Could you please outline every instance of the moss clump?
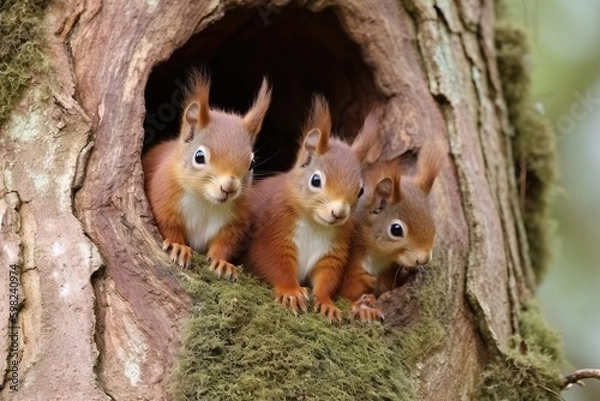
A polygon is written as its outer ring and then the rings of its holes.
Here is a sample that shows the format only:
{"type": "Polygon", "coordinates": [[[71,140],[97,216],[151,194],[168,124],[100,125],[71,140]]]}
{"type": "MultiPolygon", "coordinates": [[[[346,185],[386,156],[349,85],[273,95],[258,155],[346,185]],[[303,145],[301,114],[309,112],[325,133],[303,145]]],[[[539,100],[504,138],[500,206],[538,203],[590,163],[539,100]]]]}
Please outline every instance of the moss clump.
{"type": "Polygon", "coordinates": [[[425,275],[425,283],[412,291],[410,302],[415,302],[418,306],[419,319],[417,323],[397,333],[394,347],[402,362],[410,371],[414,371],[414,365],[441,344],[447,334],[442,321],[444,317],[450,316],[447,312],[447,296],[444,284],[445,280],[442,276],[442,267],[433,262],[428,269],[421,272],[425,275]]]}
{"type": "Polygon", "coordinates": [[[540,282],[550,262],[550,238],[553,231],[552,221],[549,216],[550,194],[556,175],[556,139],[552,128],[548,121],[535,109],[529,96],[531,84],[530,72],[528,68],[527,58],[529,54],[528,38],[524,31],[511,25],[500,23],[495,30],[499,71],[504,95],[508,109],[509,118],[515,133],[512,143],[516,175],[520,188],[521,206],[530,249],[530,258],[537,281],[540,282]]]}
{"type": "Polygon", "coordinates": [[[519,316],[520,329],[521,333],[513,337],[501,360],[490,365],[485,371],[480,382],[478,399],[494,401],[553,401],[562,399],[559,392],[564,379],[559,368],[565,364],[560,338],[548,325],[536,303],[532,301],[524,307],[519,316]]]}
{"type": "Polygon", "coordinates": [[[6,122],[13,107],[19,99],[23,91],[29,84],[32,78],[43,69],[44,61],[42,54],[42,42],[41,23],[48,0],[5,0],[0,7],[0,58],[0,113],[0,127],[6,122]]]}
{"type": "Polygon", "coordinates": [[[531,299],[522,309],[519,318],[519,327],[521,336],[526,342],[529,348],[540,354],[546,355],[558,366],[564,366],[566,362],[562,346],[562,341],[559,335],[550,326],[545,318],[537,301],[531,299]]]}
{"type": "MultiPolygon", "coordinates": [[[[436,307],[444,295],[436,292],[434,275],[428,275],[423,290],[427,297],[415,299],[422,305],[420,322],[398,333],[387,333],[381,324],[365,325],[345,323],[332,325],[313,312],[296,317],[273,301],[273,290],[242,273],[237,284],[214,277],[200,260],[196,259],[197,272],[185,276],[186,287],[196,302],[194,311],[184,330],[183,347],[179,355],[169,388],[173,400],[226,400],[230,401],[268,399],[289,400],[416,400],[414,385],[406,368],[443,338],[443,331],[437,318],[441,312],[436,307]]],[[[343,305],[344,311],[347,317],[347,305],[343,305]]]]}

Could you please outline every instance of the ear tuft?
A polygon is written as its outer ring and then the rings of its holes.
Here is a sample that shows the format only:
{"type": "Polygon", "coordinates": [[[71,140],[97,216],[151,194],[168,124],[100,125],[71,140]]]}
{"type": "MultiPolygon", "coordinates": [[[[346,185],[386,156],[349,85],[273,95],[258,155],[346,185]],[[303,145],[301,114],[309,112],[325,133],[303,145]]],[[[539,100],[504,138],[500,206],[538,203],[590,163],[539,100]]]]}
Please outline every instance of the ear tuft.
{"type": "Polygon", "coordinates": [[[266,77],[263,77],[263,80],[260,89],[252,106],[243,118],[243,122],[246,129],[249,133],[253,142],[255,141],[262,126],[263,121],[270,104],[272,91],[266,77]]]}
{"type": "Polygon", "coordinates": [[[189,84],[185,102],[188,105],[184,114],[184,122],[201,129],[205,128],[210,122],[210,108],[209,104],[210,78],[206,72],[199,70],[192,70],[189,74],[189,84]],[[197,111],[194,124],[188,120],[188,109],[196,102],[197,111]]]}
{"type": "Polygon", "coordinates": [[[311,151],[319,155],[321,155],[327,152],[329,148],[329,140],[331,133],[331,117],[328,103],[322,95],[314,95],[311,109],[304,131],[306,132],[304,144],[306,149],[311,151]],[[316,143],[311,143],[316,139],[317,139],[316,143]]]}
{"type": "Polygon", "coordinates": [[[436,179],[444,163],[443,150],[440,143],[430,143],[425,145],[419,150],[418,159],[418,171],[415,180],[418,187],[427,195],[429,194],[436,179]]]}
{"type": "Polygon", "coordinates": [[[377,117],[374,111],[371,111],[366,117],[362,127],[352,144],[352,149],[361,163],[373,164],[380,158],[383,150],[381,141],[378,134],[379,122],[377,117]]]}

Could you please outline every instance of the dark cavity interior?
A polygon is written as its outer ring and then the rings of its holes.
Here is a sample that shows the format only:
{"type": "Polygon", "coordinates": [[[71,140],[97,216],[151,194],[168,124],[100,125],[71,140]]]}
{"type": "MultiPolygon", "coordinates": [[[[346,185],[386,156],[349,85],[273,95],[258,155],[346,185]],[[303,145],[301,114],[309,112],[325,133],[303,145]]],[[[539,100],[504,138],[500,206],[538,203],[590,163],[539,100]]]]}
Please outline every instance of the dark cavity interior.
{"type": "Polygon", "coordinates": [[[362,58],[360,49],[345,33],[334,11],[330,9],[315,13],[293,5],[279,9],[263,7],[232,10],[216,23],[192,37],[167,60],[153,69],[146,88],[145,147],[177,135],[182,111],[182,100],[188,72],[193,68],[204,68],[210,72],[212,83],[210,97],[211,106],[242,113],[246,112],[259,88],[263,75],[267,76],[273,87],[273,98],[255,148],[257,164],[255,172],[261,175],[287,170],[293,164],[300,141],[301,132],[314,92],[322,93],[329,101],[333,119],[334,131],[339,136],[351,139],[356,135],[367,113],[384,99],[376,92],[371,71],[362,58]]]}

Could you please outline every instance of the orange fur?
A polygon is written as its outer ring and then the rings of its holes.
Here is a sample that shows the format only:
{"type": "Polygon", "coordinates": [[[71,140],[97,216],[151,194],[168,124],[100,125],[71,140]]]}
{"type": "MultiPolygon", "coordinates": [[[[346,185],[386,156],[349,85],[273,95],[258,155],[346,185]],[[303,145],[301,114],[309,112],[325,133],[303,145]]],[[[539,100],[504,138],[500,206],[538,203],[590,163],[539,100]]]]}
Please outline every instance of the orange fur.
{"type": "Polygon", "coordinates": [[[307,311],[307,290],[303,285],[312,287],[315,298],[313,308],[330,321],[340,321],[341,313],[332,300],[341,283],[348,260],[350,241],[355,222],[350,214],[357,200],[360,188],[360,161],[349,146],[340,140],[330,137],[331,119],[326,101],[322,97],[316,96],[305,129],[304,141],[298,153],[296,163],[290,171],[263,180],[249,191],[248,202],[251,219],[249,230],[250,239],[245,258],[245,268],[274,287],[277,301],[288,307],[295,313],[307,311]],[[316,188],[312,186],[315,175],[320,175],[322,187],[316,188]],[[316,257],[314,263],[305,262],[312,257],[316,257]],[[324,240],[311,239],[313,234],[324,240]]]}
{"type": "MultiPolygon", "coordinates": [[[[210,79],[207,74],[197,71],[192,71],[190,75],[190,81],[191,81],[186,97],[185,104],[188,105],[188,109],[190,104],[197,102],[199,106],[197,114],[188,116],[198,120],[193,122],[201,129],[207,126],[210,122],[209,92],[210,90],[210,79]]],[[[186,123],[186,119],[184,117],[184,123],[186,123]]]]}
{"type": "Polygon", "coordinates": [[[210,269],[221,275],[235,279],[237,275],[235,267],[229,262],[236,253],[245,233],[245,226],[248,219],[244,204],[245,192],[251,181],[252,147],[270,102],[271,91],[265,79],[253,105],[244,116],[210,109],[208,100],[210,81],[205,75],[194,72],[186,99],[179,137],[162,143],[151,149],[142,157],[146,193],[159,230],[164,239],[162,248],[169,252],[171,260],[186,268],[190,264],[192,248],[201,252],[206,252],[211,261],[210,269]]]}
{"type": "Polygon", "coordinates": [[[325,98],[320,95],[313,96],[313,102],[310,114],[304,131],[309,133],[306,139],[310,136],[311,131],[315,130],[321,134],[318,138],[318,141],[311,145],[312,149],[310,149],[320,156],[328,151],[328,147],[332,124],[329,106],[325,98]]]}

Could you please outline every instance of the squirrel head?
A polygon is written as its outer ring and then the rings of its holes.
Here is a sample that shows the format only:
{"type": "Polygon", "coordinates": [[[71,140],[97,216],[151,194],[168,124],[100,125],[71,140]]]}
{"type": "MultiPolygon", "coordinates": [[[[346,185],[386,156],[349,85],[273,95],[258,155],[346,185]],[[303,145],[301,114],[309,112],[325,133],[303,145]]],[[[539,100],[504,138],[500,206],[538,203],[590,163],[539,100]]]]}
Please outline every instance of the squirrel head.
{"type": "Polygon", "coordinates": [[[331,117],[327,101],[322,96],[318,95],[313,97],[313,103],[307,123],[304,130],[305,134],[293,170],[292,189],[296,203],[301,212],[317,223],[326,226],[336,226],[344,224],[348,219],[352,209],[363,191],[362,185],[360,164],[364,155],[341,140],[331,137],[331,117]]]}
{"type": "Polygon", "coordinates": [[[234,200],[241,194],[243,185],[250,185],[254,163],[253,145],[261,128],[262,122],[269,106],[271,97],[271,90],[266,79],[262,80],[262,85],[251,108],[243,116],[210,108],[209,103],[209,94],[210,82],[206,75],[195,73],[189,93],[186,99],[179,138],[179,160],[178,179],[182,187],[199,197],[216,204],[234,200]]]}
{"type": "Polygon", "coordinates": [[[416,176],[401,180],[400,166],[394,161],[377,163],[365,172],[367,194],[360,206],[360,216],[365,244],[372,254],[387,265],[395,263],[408,267],[428,264],[431,260],[436,228],[429,205],[428,198],[435,180],[441,168],[442,157],[438,149],[424,148],[419,152],[418,171],[416,176]]]}

